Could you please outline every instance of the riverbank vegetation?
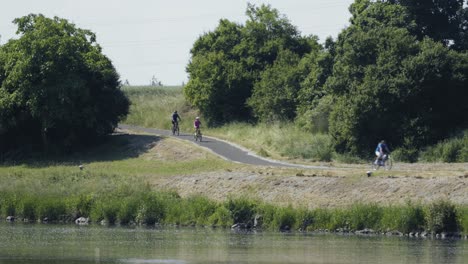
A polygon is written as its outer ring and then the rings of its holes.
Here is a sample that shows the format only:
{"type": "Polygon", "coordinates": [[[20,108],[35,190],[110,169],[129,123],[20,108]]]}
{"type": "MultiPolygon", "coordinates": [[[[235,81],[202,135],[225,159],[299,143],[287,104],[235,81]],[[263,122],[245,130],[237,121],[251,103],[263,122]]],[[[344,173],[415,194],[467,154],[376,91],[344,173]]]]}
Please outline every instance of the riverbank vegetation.
{"type": "Polygon", "coordinates": [[[56,194],[42,195],[23,192],[1,192],[0,197],[0,217],[14,216],[18,221],[41,222],[71,222],[80,217],[89,218],[89,222],[124,225],[141,224],[150,226],[160,224],[191,226],[236,227],[283,231],[297,230],[308,231],[327,230],[333,232],[360,232],[393,233],[400,232],[404,234],[425,232],[429,234],[453,233],[468,234],[468,208],[454,205],[442,200],[426,205],[408,203],[404,205],[385,207],[374,204],[358,204],[345,208],[323,209],[308,210],[304,208],[282,207],[244,198],[231,198],[224,202],[216,202],[200,195],[182,198],[176,192],[155,192],[147,189],[138,189],[128,186],[128,188],[103,192],[60,195],[56,194]]]}

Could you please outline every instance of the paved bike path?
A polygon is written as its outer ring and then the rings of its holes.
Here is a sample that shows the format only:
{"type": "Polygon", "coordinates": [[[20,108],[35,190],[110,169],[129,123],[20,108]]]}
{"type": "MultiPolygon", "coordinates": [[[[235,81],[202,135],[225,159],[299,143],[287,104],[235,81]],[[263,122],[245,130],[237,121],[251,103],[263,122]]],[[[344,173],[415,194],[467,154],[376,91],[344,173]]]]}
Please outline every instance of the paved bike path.
{"type": "Polygon", "coordinates": [[[301,168],[326,169],[330,167],[320,166],[313,166],[294,164],[278,161],[263,158],[258,156],[239,146],[216,138],[203,136],[203,140],[200,142],[194,140],[193,134],[184,133],[180,133],[179,136],[173,136],[171,131],[128,125],[124,125],[120,124],[119,128],[128,130],[139,131],[151,134],[169,136],[184,140],[190,141],[209,150],[223,158],[230,161],[241,163],[254,165],[269,166],[294,167],[301,168]]]}

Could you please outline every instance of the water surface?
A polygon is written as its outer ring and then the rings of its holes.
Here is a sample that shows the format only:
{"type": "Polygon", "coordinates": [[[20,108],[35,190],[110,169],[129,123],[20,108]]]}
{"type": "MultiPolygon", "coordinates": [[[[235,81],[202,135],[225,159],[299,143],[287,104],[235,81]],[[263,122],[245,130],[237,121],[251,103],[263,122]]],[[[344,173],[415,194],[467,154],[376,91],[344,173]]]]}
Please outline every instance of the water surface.
{"type": "Polygon", "coordinates": [[[86,226],[0,223],[0,263],[30,263],[34,264],[51,263],[166,263],[174,264],[203,263],[371,263],[401,263],[464,264],[468,263],[468,240],[447,240],[395,237],[373,236],[338,235],[333,234],[262,232],[241,233],[224,229],[163,227],[165,228],[86,226]]]}

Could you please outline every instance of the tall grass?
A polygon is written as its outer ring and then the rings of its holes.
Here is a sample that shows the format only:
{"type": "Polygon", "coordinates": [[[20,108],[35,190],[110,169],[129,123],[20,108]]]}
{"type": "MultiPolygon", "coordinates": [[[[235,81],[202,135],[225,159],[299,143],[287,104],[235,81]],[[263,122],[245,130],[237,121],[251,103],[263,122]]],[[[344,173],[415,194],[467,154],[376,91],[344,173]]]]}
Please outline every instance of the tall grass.
{"type": "Polygon", "coordinates": [[[248,148],[263,156],[270,157],[276,157],[280,156],[290,158],[295,158],[308,159],[316,161],[331,161],[334,155],[334,151],[331,144],[331,139],[328,135],[320,134],[311,134],[300,129],[292,123],[259,124],[253,125],[246,123],[230,123],[218,128],[213,128],[208,130],[209,133],[218,137],[235,142],[240,142],[248,148]]]}
{"type": "MultiPolygon", "coordinates": [[[[232,123],[216,128],[209,128],[203,127],[205,134],[211,135],[237,143],[251,149],[260,155],[267,157],[280,157],[308,159],[316,161],[331,161],[333,157],[334,153],[331,143],[331,139],[328,135],[322,134],[313,134],[302,130],[292,123],[288,122],[283,123],[251,125],[247,123],[232,123]]],[[[125,87],[124,91],[129,97],[132,104],[130,109],[130,113],[125,122],[129,124],[166,129],[171,127],[170,116],[174,110],[178,110],[182,120],[180,127],[182,131],[192,131],[192,122],[194,118],[199,115],[199,112],[189,106],[183,96],[182,87],[125,87]]]]}
{"type": "Polygon", "coordinates": [[[190,107],[185,100],[180,86],[168,87],[138,86],[128,86],[123,88],[124,93],[128,96],[131,102],[130,110],[129,114],[124,122],[128,124],[165,129],[170,129],[172,125],[171,118],[173,111],[177,110],[182,120],[180,124],[180,129],[183,131],[192,131],[192,123],[195,117],[199,115],[197,111],[190,107]]]}
{"type": "Polygon", "coordinates": [[[215,226],[228,227],[233,224],[238,223],[244,226],[260,228],[271,230],[343,230],[354,231],[368,228],[378,231],[398,230],[404,233],[417,232],[424,230],[434,233],[449,232],[467,232],[468,208],[461,206],[457,207],[446,201],[438,201],[427,205],[409,204],[398,206],[385,207],[374,204],[358,204],[344,208],[308,210],[304,208],[282,207],[245,198],[231,198],[224,202],[216,202],[200,195],[182,198],[175,192],[156,192],[148,190],[139,190],[129,196],[127,192],[117,191],[109,193],[96,193],[84,195],[68,196],[52,196],[44,197],[26,193],[10,193],[4,192],[0,194],[0,206],[1,218],[10,215],[35,221],[69,222],[80,216],[89,217],[94,222],[104,221],[109,224],[117,224],[126,225],[135,223],[147,225],[162,224],[171,224],[197,226],[215,226]]]}
{"type": "Polygon", "coordinates": [[[432,162],[468,162],[468,129],[463,134],[443,141],[433,146],[429,147],[421,153],[420,158],[421,161],[432,162]]]}

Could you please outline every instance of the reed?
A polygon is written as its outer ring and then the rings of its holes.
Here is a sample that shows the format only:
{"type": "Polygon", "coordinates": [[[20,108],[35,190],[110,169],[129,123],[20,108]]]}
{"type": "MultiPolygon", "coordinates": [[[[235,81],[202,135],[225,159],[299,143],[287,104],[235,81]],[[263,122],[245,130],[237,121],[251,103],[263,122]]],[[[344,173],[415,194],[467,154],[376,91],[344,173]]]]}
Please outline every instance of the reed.
{"type": "Polygon", "coordinates": [[[372,229],[377,232],[398,231],[405,233],[426,231],[434,234],[460,232],[466,234],[468,229],[468,208],[464,206],[456,206],[447,201],[439,201],[426,205],[408,203],[400,206],[380,206],[376,204],[356,204],[352,206],[343,208],[320,208],[311,210],[304,208],[295,208],[291,206],[282,207],[243,197],[239,198],[231,198],[224,202],[216,202],[199,195],[183,198],[173,192],[155,192],[148,189],[142,189],[133,193],[129,197],[128,190],[121,189],[108,193],[95,193],[67,196],[50,195],[45,197],[27,193],[1,193],[0,205],[1,217],[14,216],[32,221],[70,222],[80,216],[89,217],[92,222],[98,223],[103,221],[108,224],[118,224],[122,225],[137,224],[147,225],[166,224],[197,226],[211,226],[228,227],[234,224],[242,224],[241,226],[283,231],[294,230],[310,231],[319,230],[340,231],[351,232],[366,229],[372,229]]]}

